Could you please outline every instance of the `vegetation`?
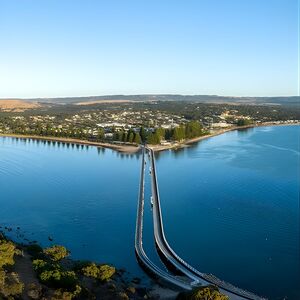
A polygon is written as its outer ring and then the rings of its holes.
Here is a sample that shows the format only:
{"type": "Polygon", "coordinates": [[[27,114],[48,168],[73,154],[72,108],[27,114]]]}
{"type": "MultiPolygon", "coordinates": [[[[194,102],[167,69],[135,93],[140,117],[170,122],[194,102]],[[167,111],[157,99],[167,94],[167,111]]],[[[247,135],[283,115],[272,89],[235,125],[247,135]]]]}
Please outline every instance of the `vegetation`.
{"type": "MultiPolygon", "coordinates": [[[[21,112],[11,111],[0,111],[0,133],[56,137],[63,138],[72,138],[100,142],[110,142],[139,144],[147,142],[153,144],[159,144],[162,140],[173,141],[181,141],[199,136],[205,133],[213,123],[223,122],[234,125],[243,126],[258,122],[272,122],[276,121],[287,122],[300,120],[300,112],[299,105],[259,105],[241,104],[237,105],[221,103],[217,104],[205,103],[198,102],[203,98],[199,97],[197,103],[192,96],[191,101],[169,101],[122,103],[106,103],[90,105],[77,105],[69,104],[63,105],[50,104],[46,107],[42,106],[21,112]]],[[[183,98],[173,95],[172,100],[183,98]]]]}
{"type": "Polygon", "coordinates": [[[82,288],[78,285],[76,285],[75,290],[71,292],[70,291],[66,291],[62,289],[57,289],[54,293],[54,294],[51,299],[52,300],[71,300],[75,298],[81,294],[82,290],[82,288]]]}
{"type": "Polygon", "coordinates": [[[51,260],[55,261],[59,261],[65,258],[69,255],[69,251],[63,246],[57,245],[55,245],[49,248],[44,249],[44,251],[43,251],[51,260]]]}
{"type": "Polygon", "coordinates": [[[0,300],[3,297],[7,299],[14,299],[13,296],[19,296],[22,292],[24,288],[24,284],[19,280],[18,274],[17,274],[13,272],[9,272],[2,269],[0,269],[0,300]]]}
{"type": "Polygon", "coordinates": [[[66,270],[59,264],[55,263],[51,260],[47,261],[45,260],[37,259],[33,261],[33,268],[37,273],[38,277],[43,284],[50,287],[63,288],[68,290],[72,290],[76,287],[77,281],[77,277],[75,272],[66,270]]]}
{"type": "Polygon", "coordinates": [[[229,300],[229,297],[220,293],[217,287],[210,285],[210,286],[195,288],[193,291],[189,292],[184,292],[180,293],[176,299],[177,300],[229,300]]]}
{"type": "Polygon", "coordinates": [[[150,144],[154,144],[152,145],[158,144],[163,140],[169,140],[176,141],[180,142],[186,139],[190,139],[204,135],[205,133],[202,128],[202,124],[198,121],[192,120],[194,121],[187,122],[186,124],[182,124],[178,126],[171,129],[169,129],[157,128],[153,133],[151,132],[147,137],[147,142],[150,144]]]}
{"type": "Polygon", "coordinates": [[[19,279],[18,274],[8,271],[5,267],[11,266],[15,264],[15,255],[20,255],[21,251],[17,248],[15,244],[10,241],[6,240],[0,233],[0,299],[5,298],[9,298],[14,299],[11,297],[20,295],[23,291],[24,285],[19,279]]]}
{"type": "Polygon", "coordinates": [[[238,118],[237,125],[238,126],[246,126],[254,123],[253,122],[253,121],[249,119],[244,118],[240,118],[239,120],[238,118]]]}
{"type": "Polygon", "coordinates": [[[14,257],[16,254],[20,254],[20,251],[17,249],[16,248],[15,244],[5,239],[0,235],[0,270],[5,266],[14,264],[14,257]]]}
{"type": "Polygon", "coordinates": [[[97,264],[93,262],[75,262],[68,258],[69,252],[65,247],[56,245],[45,249],[36,244],[24,245],[19,245],[7,239],[0,233],[0,299],[6,299],[10,300],[19,299],[71,300],[76,299],[136,299],[134,300],[151,299],[144,288],[132,287],[133,280],[130,281],[119,272],[118,276],[114,276],[117,272],[115,267],[105,264],[97,264]],[[34,278],[34,282],[24,283],[20,279],[27,277],[25,279],[34,278]]]}
{"type": "Polygon", "coordinates": [[[88,277],[92,277],[93,278],[98,279],[101,281],[105,281],[109,279],[114,275],[116,271],[114,267],[107,265],[97,265],[94,263],[90,263],[81,269],[82,274],[88,277]]]}

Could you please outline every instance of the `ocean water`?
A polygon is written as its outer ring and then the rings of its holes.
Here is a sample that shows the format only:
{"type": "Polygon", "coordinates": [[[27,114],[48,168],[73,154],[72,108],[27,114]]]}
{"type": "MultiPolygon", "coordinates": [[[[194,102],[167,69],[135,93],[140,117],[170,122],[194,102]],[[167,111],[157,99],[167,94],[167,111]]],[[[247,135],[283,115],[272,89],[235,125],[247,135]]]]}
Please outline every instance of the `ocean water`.
{"type": "MultiPolygon", "coordinates": [[[[299,169],[300,149],[299,142],[300,126],[276,126],[234,131],[202,141],[189,147],[176,151],[167,151],[157,154],[157,171],[165,230],[169,243],[180,256],[200,271],[213,274],[236,285],[272,299],[300,299],[299,244],[299,169]]],[[[100,262],[108,262],[127,269],[132,275],[146,277],[137,264],[133,247],[140,166],[140,154],[126,155],[108,149],[11,138],[0,138],[0,227],[11,226],[13,231],[7,233],[19,241],[35,240],[45,246],[55,243],[66,245],[71,251],[73,258],[94,260],[100,262]]],[[[148,200],[145,207],[145,248],[150,257],[159,264],[153,243],[151,207],[148,200]]],[[[146,199],[150,198],[150,178],[146,175],[146,199]]]]}

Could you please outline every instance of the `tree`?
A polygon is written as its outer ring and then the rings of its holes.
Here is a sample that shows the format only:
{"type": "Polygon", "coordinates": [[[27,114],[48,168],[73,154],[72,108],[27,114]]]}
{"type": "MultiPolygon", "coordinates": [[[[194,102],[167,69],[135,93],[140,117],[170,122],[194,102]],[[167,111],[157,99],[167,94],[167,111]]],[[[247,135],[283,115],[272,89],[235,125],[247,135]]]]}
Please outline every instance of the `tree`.
{"type": "Polygon", "coordinates": [[[165,129],[164,129],[160,127],[158,128],[157,128],[155,132],[156,132],[159,137],[160,140],[165,138],[165,129]]]}
{"type": "Polygon", "coordinates": [[[145,142],[147,138],[147,134],[143,126],[141,127],[140,128],[140,132],[139,132],[142,142],[145,142]]]}
{"type": "Polygon", "coordinates": [[[252,122],[252,120],[243,118],[239,118],[241,119],[238,119],[237,124],[237,126],[243,126],[250,125],[252,122]]]}
{"type": "Polygon", "coordinates": [[[181,141],[185,139],[185,127],[181,125],[181,126],[174,128],[172,135],[172,139],[176,141],[181,141]]]}
{"type": "Polygon", "coordinates": [[[134,134],[131,130],[128,135],[128,142],[131,143],[133,142],[134,138],[134,134]]]}
{"type": "Polygon", "coordinates": [[[154,144],[153,145],[161,143],[160,142],[160,138],[158,134],[156,133],[158,132],[153,132],[155,133],[150,133],[147,138],[147,142],[150,144],[154,144]]]}
{"type": "Polygon", "coordinates": [[[135,133],[134,139],[134,143],[139,144],[141,144],[142,140],[140,134],[139,133],[135,133]]]}
{"type": "Polygon", "coordinates": [[[185,134],[186,138],[192,138],[197,137],[202,135],[202,127],[199,121],[190,121],[192,122],[188,122],[185,127],[185,134]]]}
{"type": "Polygon", "coordinates": [[[123,142],[127,142],[127,140],[128,136],[126,132],[124,132],[123,135],[122,140],[123,142]]]}
{"type": "Polygon", "coordinates": [[[103,140],[104,136],[104,129],[103,128],[99,128],[98,131],[97,136],[98,140],[103,140]]]}

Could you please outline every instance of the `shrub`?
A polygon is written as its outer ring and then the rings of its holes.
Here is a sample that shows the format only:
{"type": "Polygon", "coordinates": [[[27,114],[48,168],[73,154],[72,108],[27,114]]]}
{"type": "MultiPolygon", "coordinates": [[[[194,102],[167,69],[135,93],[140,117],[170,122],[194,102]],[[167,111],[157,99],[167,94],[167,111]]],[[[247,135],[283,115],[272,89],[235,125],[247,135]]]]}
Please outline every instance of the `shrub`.
{"type": "Polygon", "coordinates": [[[64,291],[63,289],[59,289],[55,291],[53,297],[52,296],[51,300],[71,300],[78,296],[81,293],[82,289],[79,285],[76,285],[75,290],[73,291],[64,291]]]}
{"type": "Polygon", "coordinates": [[[99,266],[99,272],[100,270],[99,278],[101,281],[105,281],[109,279],[115,274],[116,270],[114,267],[107,265],[103,265],[99,266]]]}
{"type": "Polygon", "coordinates": [[[45,261],[43,260],[37,259],[33,261],[33,267],[35,271],[36,271],[41,282],[48,286],[52,287],[61,288],[73,289],[76,285],[77,281],[77,279],[76,275],[74,271],[67,271],[63,270],[61,266],[59,264],[45,261]]]}
{"type": "Polygon", "coordinates": [[[1,268],[6,265],[14,265],[14,256],[15,254],[19,254],[19,251],[12,242],[4,240],[0,240],[0,268],[1,268]]]}
{"type": "Polygon", "coordinates": [[[183,292],[178,295],[176,299],[179,300],[229,300],[229,297],[220,293],[217,287],[213,286],[208,286],[196,288],[190,292],[183,292]]]}
{"type": "Polygon", "coordinates": [[[2,299],[2,297],[9,298],[9,299],[14,296],[17,296],[21,294],[24,288],[24,283],[20,282],[19,278],[17,274],[13,272],[12,273],[8,273],[4,270],[0,270],[0,299],[2,299]]]}
{"type": "Polygon", "coordinates": [[[51,260],[55,261],[59,261],[64,258],[68,256],[69,254],[69,252],[64,246],[57,245],[44,249],[44,251],[43,251],[51,260]]]}
{"type": "Polygon", "coordinates": [[[105,281],[109,279],[114,275],[116,270],[115,269],[114,267],[107,265],[102,265],[98,266],[94,263],[90,263],[90,264],[86,266],[81,269],[82,274],[88,277],[90,277],[98,279],[102,281],[105,281]]]}
{"type": "Polygon", "coordinates": [[[76,275],[74,271],[63,271],[59,269],[56,269],[52,270],[47,270],[42,272],[39,276],[40,280],[47,286],[61,288],[72,289],[76,287],[77,279],[76,275]]]}
{"type": "Polygon", "coordinates": [[[37,260],[33,260],[33,262],[32,262],[34,270],[39,272],[45,268],[47,268],[45,267],[49,264],[45,261],[40,259],[35,259],[37,260]]]}
{"type": "Polygon", "coordinates": [[[98,267],[95,263],[91,263],[91,264],[86,266],[82,268],[82,271],[83,275],[87,276],[88,277],[98,278],[100,273],[100,271],[98,267]]]}
{"type": "Polygon", "coordinates": [[[30,283],[27,287],[27,294],[30,299],[41,299],[42,293],[42,286],[39,285],[34,283],[30,283]]]}

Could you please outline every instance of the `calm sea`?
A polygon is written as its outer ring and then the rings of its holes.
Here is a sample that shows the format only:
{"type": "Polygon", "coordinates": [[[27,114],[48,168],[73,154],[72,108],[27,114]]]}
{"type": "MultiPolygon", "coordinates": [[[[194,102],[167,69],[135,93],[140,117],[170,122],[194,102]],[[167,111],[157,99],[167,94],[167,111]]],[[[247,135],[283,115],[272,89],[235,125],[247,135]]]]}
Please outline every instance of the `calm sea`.
{"type": "MultiPolygon", "coordinates": [[[[157,155],[157,169],[166,235],[169,242],[179,255],[202,272],[211,273],[238,286],[273,299],[300,299],[299,244],[299,169],[300,149],[299,142],[300,126],[276,126],[234,131],[202,141],[183,150],[162,152],[157,155]]],[[[13,228],[8,234],[20,241],[35,240],[45,246],[55,243],[66,245],[71,251],[73,258],[87,259],[111,263],[125,268],[134,276],[145,276],[136,263],[133,246],[140,167],[140,154],[124,155],[108,149],[11,138],[0,138],[0,226],[13,228]]],[[[145,210],[145,248],[150,257],[159,264],[153,245],[151,208],[148,200],[145,210]]],[[[150,198],[150,177],[146,176],[146,199],[150,198]]]]}

